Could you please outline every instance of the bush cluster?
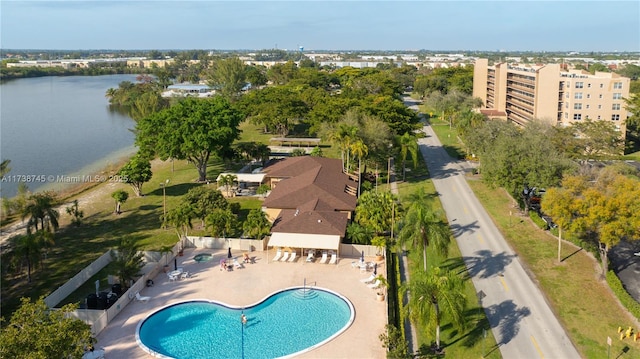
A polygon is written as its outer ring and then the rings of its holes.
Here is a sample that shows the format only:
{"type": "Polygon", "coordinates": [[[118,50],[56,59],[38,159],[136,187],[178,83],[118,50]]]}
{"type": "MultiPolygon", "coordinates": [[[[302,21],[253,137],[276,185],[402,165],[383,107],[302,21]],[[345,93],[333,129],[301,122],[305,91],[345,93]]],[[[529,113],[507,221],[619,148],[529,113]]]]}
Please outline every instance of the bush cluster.
{"type": "Polygon", "coordinates": [[[613,291],[616,296],[627,310],[633,315],[637,318],[640,318],[640,304],[627,292],[622,283],[613,270],[609,270],[606,276],[607,282],[613,291]]]}

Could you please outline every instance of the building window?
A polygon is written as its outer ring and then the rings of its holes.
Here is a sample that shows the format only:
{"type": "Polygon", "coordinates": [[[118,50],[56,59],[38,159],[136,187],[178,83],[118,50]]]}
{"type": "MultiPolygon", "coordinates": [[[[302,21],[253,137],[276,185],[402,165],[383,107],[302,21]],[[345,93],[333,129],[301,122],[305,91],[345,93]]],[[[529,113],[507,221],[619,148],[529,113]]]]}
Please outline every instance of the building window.
{"type": "Polygon", "coordinates": [[[619,121],[620,119],[620,115],[618,114],[613,114],[611,120],[614,121],[619,121]]]}
{"type": "Polygon", "coordinates": [[[614,93],[613,95],[613,99],[615,100],[620,99],[622,98],[622,94],[620,93],[614,93]]]}
{"type": "Polygon", "coordinates": [[[597,120],[601,120],[601,116],[599,114],[597,117],[597,120]]]}
{"type": "Polygon", "coordinates": [[[582,118],[581,114],[574,114],[573,116],[573,120],[581,120],[582,118]]]}
{"type": "Polygon", "coordinates": [[[576,84],[575,88],[582,88],[584,87],[583,82],[576,82],[576,84]]]}
{"type": "Polygon", "coordinates": [[[600,88],[603,88],[604,86],[605,85],[601,83],[600,86],[600,88]]]}
{"type": "Polygon", "coordinates": [[[580,103],[575,103],[574,106],[574,110],[581,110],[582,108],[582,104],[580,103]]]}
{"type": "Polygon", "coordinates": [[[565,97],[567,98],[571,97],[570,96],[569,92],[567,92],[565,97]]]}
{"type": "Polygon", "coordinates": [[[567,88],[570,88],[571,87],[570,84],[572,82],[568,81],[566,82],[567,84],[567,88]]]}
{"type": "Polygon", "coordinates": [[[576,92],[574,98],[575,99],[582,99],[582,92],[576,92]]]}
{"type": "Polygon", "coordinates": [[[599,99],[602,99],[603,98],[603,94],[599,94],[599,99]]]}
{"type": "Polygon", "coordinates": [[[568,109],[569,107],[569,103],[565,103],[565,108],[568,109]]]}
{"type": "Polygon", "coordinates": [[[598,109],[601,109],[602,107],[602,105],[598,105],[598,109]]]}
{"type": "Polygon", "coordinates": [[[613,104],[612,106],[612,110],[617,111],[615,110],[620,110],[621,106],[620,104],[613,104]]]}
{"type": "Polygon", "coordinates": [[[587,86],[589,88],[591,88],[591,83],[588,83],[587,86]]]}
{"type": "Polygon", "coordinates": [[[568,114],[566,111],[564,114],[564,118],[567,119],[568,119],[568,114]]]}
{"type": "Polygon", "coordinates": [[[590,109],[590,105],[588,103],[586,106],[586,109],[590,109]]]}
{"type": "Polygon", "coordinates": [[[588,93],[586,96],[587,99],[590,99],[591,97],[590,93],[589,95],[588,93]]]}
{"type": "Polygon", "coordinates": [[[622,82],[615,82],[613,85],[613,89],[622,89],[622,82]]]}

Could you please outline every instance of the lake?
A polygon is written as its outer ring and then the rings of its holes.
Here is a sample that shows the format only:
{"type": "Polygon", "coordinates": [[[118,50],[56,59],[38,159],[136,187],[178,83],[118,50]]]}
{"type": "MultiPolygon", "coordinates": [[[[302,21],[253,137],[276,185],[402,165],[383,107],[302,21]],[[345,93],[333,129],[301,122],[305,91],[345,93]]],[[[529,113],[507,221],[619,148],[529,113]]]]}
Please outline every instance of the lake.
{"type": "Polygon", "coordinates": [[[100,76],[44,77],[12,80],[0,84],[0,159],[10,159],[11,170],[0,182],[2,197],[12,197],[17,193],[18,182],[26,182],[31,191],[50,189],[62,189],[74,184],[69,178],[77,178],[81,181],[90,181],[102,169],[114,167],[116,163],[135,153],[133,129],[136,123],[127,116],[110,109],[105,93],[108,88],[117,88],[119,83],[126,80],[135,82],[135,75],[108,75],[100,76]]]}

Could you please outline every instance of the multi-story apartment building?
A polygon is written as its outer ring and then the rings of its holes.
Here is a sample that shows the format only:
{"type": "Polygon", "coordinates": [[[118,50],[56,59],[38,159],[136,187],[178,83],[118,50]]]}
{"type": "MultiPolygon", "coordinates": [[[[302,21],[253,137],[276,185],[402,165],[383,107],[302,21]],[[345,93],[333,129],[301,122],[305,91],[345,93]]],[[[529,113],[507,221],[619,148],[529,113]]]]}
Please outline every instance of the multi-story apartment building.
{"type": "Polygon", "coordinates": [[[498,114],[510,121],[523,125],[534,118],[548,122],[553,125],[569,125],[574,122],[589,119],[593,120],[612,121],[624,137],[627,113],[623,99],[629,96],[630,79],[614,73],[597,72],[593,74],[580,70],[564,70],[560,64],[530,65],[519,65],[499,63],[489,67],[487,59],[478,59],[475,64],[474,71],[473,96],[481,99],[485,110],[494,115],[498,114]]]}

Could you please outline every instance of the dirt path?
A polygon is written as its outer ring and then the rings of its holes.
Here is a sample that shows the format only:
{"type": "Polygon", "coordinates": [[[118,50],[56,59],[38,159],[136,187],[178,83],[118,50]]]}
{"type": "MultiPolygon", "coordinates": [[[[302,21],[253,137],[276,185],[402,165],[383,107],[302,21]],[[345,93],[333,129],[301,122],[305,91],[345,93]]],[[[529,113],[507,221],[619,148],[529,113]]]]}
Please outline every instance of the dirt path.
{"type": "MultiPolygon", "coordinates": [[[[66,213],[66,208],[70,206],[75,198],[76,200],[77,198],[80,209],[85,213],[85,216],[95,211],[93,204],[99,200],[103,200],[109,197],[119,183],[110,182],[106,183],[100,184],[77,195],[70,196],[68,200],[56,207],[56,209],[60,215],[59,219],[60,227],[61,228],[65,227],[70,221],[71,216],[66,213]]],[[[20,219],[10,225],[6,226],[0,230],[0,248],[5,246],[6,242],[15,236],[25,234],[26,232],[26,228],[27,220],[20,219]]]]}

